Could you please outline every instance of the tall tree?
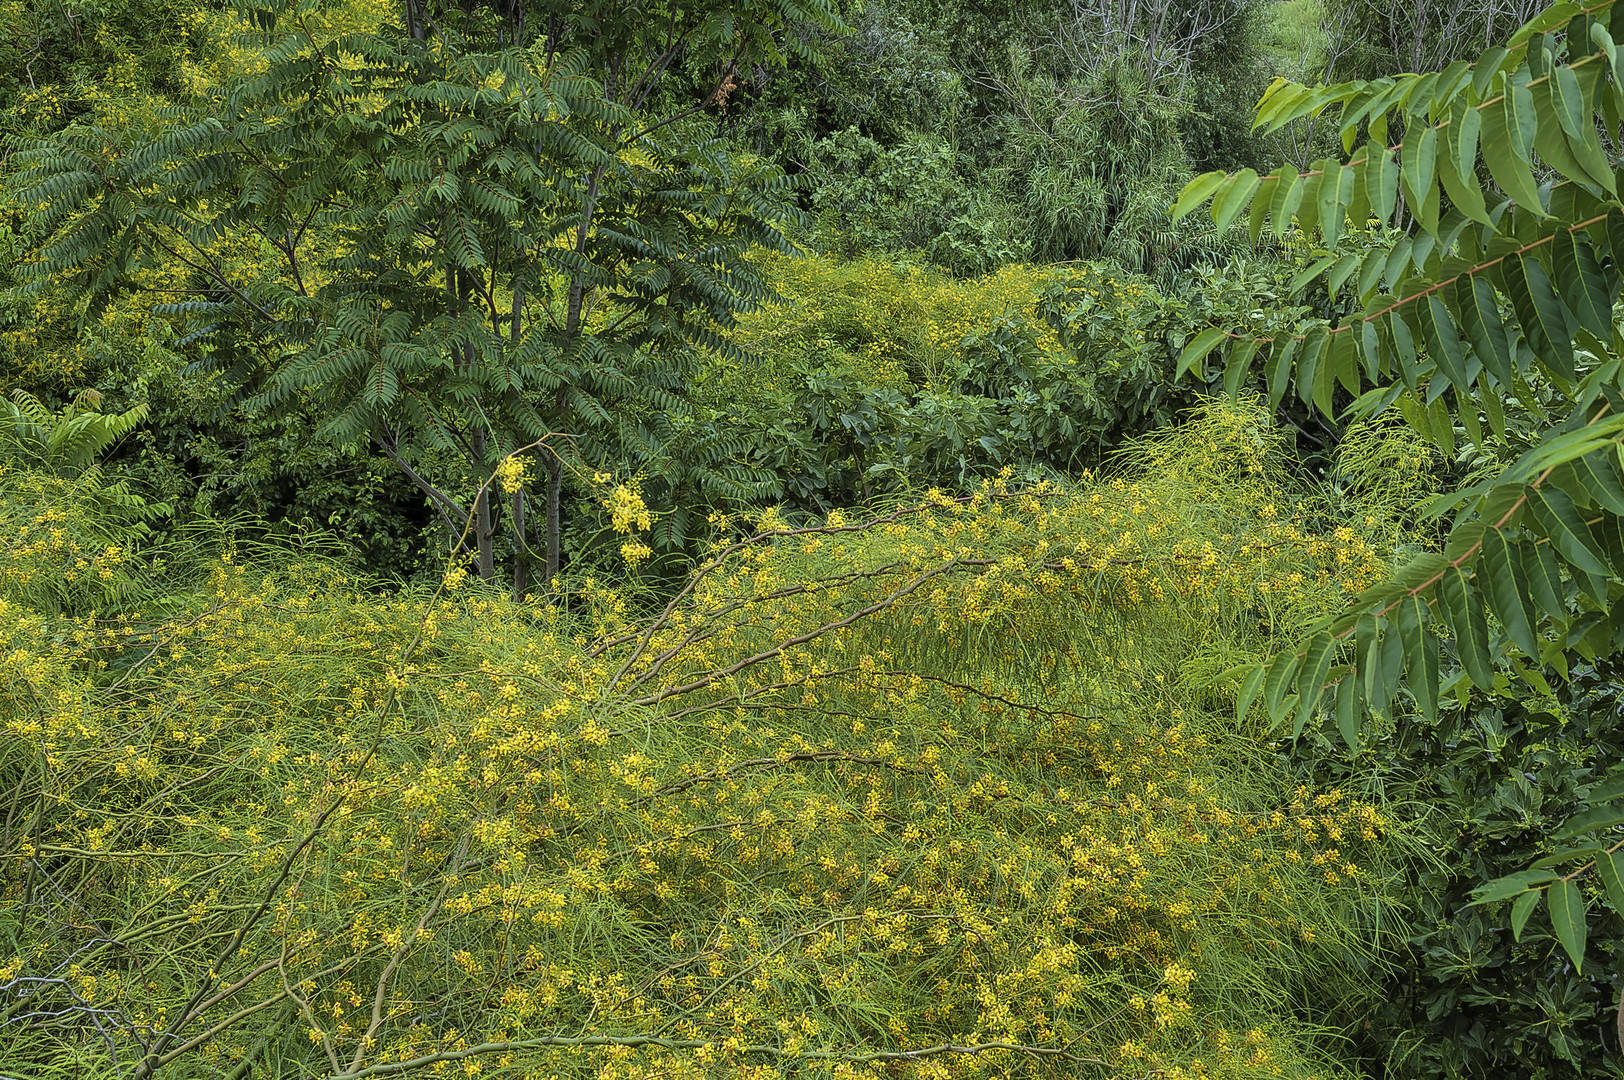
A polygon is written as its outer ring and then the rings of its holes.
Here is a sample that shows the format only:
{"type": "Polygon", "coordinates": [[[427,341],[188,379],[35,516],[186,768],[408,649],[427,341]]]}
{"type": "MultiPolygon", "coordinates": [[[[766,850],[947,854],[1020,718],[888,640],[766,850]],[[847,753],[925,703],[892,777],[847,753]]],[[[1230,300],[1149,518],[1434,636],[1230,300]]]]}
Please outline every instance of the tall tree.
{"type": "MultiPolygon", "coordinates": [[[[142,263],[165,260],[189,268],[197,314],[267,344],[268,372],[254,403],[265,408],[315,410],[326,439],[375,442],[453,523],[471,518],[478,572],[494,576],[499,515],[479,480],[501,455],[545,443],[544,576],[558,571],[564,469],[589,429],[641,408],[678,408],[687,359],[695,348],[728,349],[718,331],[768,293],[744,255],[752,245],[784,248],[780,227],[795,214],[783,172],[739,156],[707,134],[702,112],[725,96],[741,63],[777,63],[805,25],[840,27],[823,0],[683,0],[655,5],[405,2],[397,20],[363,33],[324,34],[317,4],[259,0],[244,9],[263,52],[263,72],[186,110],[155,140],[84,125],[22,147],[13,192],[31,211],[35,253],[23,271],[36,288],[62,277],[101,300],[128,286],[142,263]],[[247,278],[225,254],[247,240],[275,258],[276,274],[247,278]],[[437,476],[424,463],[449,451],[465,465],[475,501],[464,507],[455,476],[437,476]]],[[[508,510],[516,591],[525,590],[531,546],[523,487],[508,510]]]]}

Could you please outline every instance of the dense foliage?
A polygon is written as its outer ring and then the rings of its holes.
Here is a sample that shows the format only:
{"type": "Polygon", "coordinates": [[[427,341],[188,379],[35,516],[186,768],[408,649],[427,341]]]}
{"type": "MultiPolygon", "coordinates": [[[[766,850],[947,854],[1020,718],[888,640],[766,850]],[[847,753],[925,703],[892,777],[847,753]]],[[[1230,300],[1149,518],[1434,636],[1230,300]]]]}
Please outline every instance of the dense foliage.
{"type": "Polygon", "coordinates": [[[1612,959],[1624,945],[1624,778],[1617,694],[1624,602],[1621,74],[1615,4],[1353,0],[1027,0],[1005,5],[806,0],[253,0],[238,4],[0,0],[0,777],[0,1077],[476,1075],[634,1077],[1624,1077],[1612,959]]]}

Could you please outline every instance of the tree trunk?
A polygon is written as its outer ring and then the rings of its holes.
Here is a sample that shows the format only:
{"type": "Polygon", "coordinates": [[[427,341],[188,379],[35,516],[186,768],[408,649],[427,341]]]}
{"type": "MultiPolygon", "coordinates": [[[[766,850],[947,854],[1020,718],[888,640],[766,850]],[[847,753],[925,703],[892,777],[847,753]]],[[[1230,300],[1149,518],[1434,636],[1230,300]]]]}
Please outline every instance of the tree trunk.
{"type": "Polygon", "coordinates": [[[515,546],[515,553],[513,571],[513,594],[515,601],[522,602],[528,587],[528,566],[529,562],[528,543],[526,532],[526,491],[521,484],[513,493],[511,507],[512,528],[515,546]]]}
{"type": "Polygon", "coordinates": [[[560,524],[561,518],[561,497],[564,467],[561,457],[555,454],[550,460],[547,492],[546,519],[547,556],[545,575],[549,583],[560,570],[561,554],[560,524]]]}
{"type": "MultiPolygon", "coordinates": [[[[475,528],[479,577],[486,582],[494,581],[494,550],[490,490],[488,486],[482,486],[479,491],[475,511],[475,528]]],[[[477,467],[482,474],[488,475],[490,465],[486,453],[487,440],[484,431],[478,427],[476,421],[471,434],[471,440],[479,463],[477,467]]]]}

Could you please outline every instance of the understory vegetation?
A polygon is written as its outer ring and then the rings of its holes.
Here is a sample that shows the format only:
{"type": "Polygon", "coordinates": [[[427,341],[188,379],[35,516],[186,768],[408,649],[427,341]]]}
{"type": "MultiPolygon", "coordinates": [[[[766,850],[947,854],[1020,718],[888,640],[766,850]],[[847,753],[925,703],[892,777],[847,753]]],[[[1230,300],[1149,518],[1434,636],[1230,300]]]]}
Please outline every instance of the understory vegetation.
{"type": "Polygon", "coordinates": [[[651,6],[532,0],[0,0],[0,1080],[217,1080],[481,1076],[536,1080],[866,1080],[1624,1077],[1624,728],[1618,703],[1624,635],[1624,177],[1615,136],[1624,113],[1624,6],[1371,0],[1018,0],[664,0],[651,6]]]}

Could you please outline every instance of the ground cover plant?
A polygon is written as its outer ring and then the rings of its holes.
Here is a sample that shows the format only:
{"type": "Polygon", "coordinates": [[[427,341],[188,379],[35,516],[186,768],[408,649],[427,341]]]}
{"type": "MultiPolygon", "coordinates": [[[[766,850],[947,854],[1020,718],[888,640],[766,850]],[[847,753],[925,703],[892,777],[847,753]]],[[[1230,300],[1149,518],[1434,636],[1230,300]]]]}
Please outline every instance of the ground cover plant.
{"type": "Polygon", "coordinates": [[[220,547],[171,566],[162,596],[143,594],[153,575],[90,498],[38,499],[30,472],[5,474],[9,524],[41,540],[5,552],[5,960],[0,982],[10,1075],[427,1075],[442,1067],[492,1075],[1337,1076],[1337,1032],[1373,1000],[1396,920],[1405,828],[1357,787],[1310,789],[1255,752],[1259,731],[1233,729],[1229,701],[1201,690],[1200,672],[1271,647],[1255,611],[1288,622],[1382,573],[1382,553],[1323,521],[1321,501],[1290,483],[1266,414],[1223,406],[1182,433],[1147,446],[1113,478],[1015,493],[996,483],[880,516],[791,530],[762,519],[723,539],[684,592],[647,616],[608,584],[582,583],[575,605],[522,604],[456,571],[435,591],[379,595],[325,560],[220,547]]]}

